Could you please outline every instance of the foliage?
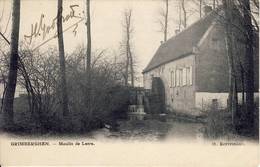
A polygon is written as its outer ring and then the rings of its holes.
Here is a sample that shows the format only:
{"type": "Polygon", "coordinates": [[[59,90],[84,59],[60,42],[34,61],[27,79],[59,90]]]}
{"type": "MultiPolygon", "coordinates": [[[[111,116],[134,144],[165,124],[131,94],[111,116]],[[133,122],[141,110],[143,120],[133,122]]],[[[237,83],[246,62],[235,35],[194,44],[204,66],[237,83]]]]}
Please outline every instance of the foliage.
{"type": "Polygon", "coordinates": [[[126,112],[128,103],[128,88],[121,86],[122,79],[119,74],[121,73],[114,60],[109,58],[110,55],[105,55],[103,52],[102,55],[93,53],[93,62],[91,70],[92,76],[92,81],[91,92],[87,86],[87,73],[84,67],[84,47],[78,51],[66,56],[66,69],[69,107],[69,114],[65,118],[62,113],[61,94],[61,86],[59,82],[59,67],[58,52],[54,49],[50,49],[45,53],[41,53],[37,51],[32,52],[27,50],[22,51],[21,56],[25,70],[19,70],[19,83],[23,88],[27,90],[27,94],[21,96],[15,99],[14,126],[9,129],[14,132],[18,132],[34,134],[59,133],[83,133],[94,129],[103,127],[105,123],[112,123],[111,119],[114,119],[115,115],[121,115],[126,112]],[[24,76],[28,76],[30,83],[31,89],[28,89],[28,82],[24,76]]]}
{"type": "MultiPolygon", "coordinates": [[[[214,138],[214,139],[218,138],[227,137],[227,139],[234,139],[235,136],[247,136],[253,137],[257,139],[259,134],[258,133],[259,129],[258,127],[259,123],[258,114],[259,113],[257,105],[255,105],[254,116],[254,121],[255,125],[253,130],[252,128],[249,133],[248,130],[243,127],[243,122],[244,116],[236,118],[236,122],[237,121],[235,126],[232,125],[232,113],[227,111],[227,110],[219,110],[210,109],[207,113],[207,122],[204,131],[205,136],[209,138],[214,138]]],[[[245,114],[245,109],[242,108],[244,107],[240,105],[238,106],[238,110],[237,112],[244,114],[245,114]]]]}

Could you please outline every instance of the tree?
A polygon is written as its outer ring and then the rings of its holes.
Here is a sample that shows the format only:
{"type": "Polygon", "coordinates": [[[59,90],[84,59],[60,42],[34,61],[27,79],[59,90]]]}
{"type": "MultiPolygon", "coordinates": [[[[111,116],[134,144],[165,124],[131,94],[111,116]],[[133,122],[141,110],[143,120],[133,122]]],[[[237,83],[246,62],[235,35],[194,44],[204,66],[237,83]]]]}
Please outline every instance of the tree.
{"type": "Polygon", "coordinates": [[[199,14],[199,17],[202,18],[203,12],[202,14],[203,10],[203,5],[204,7],[207,6],[212,6],[213,9],[216,9],[219,5],[219,1],[217,0],[210,0],[212,1],[204,0],[192,0],[193,5],[197,6],[195,8],[196,12],[200,13],[199,14]]]}
{"type": "Polygon", "coordinates": [[[165,4],[165,8],[161,9],[159,15],[160,13],[160,19],[158,21],[160,25],[161,29],[159,30],[163,33],[164,41],[165,43],[167,40],[168,32],[169,18],[168,20],[169,14],[169,0],[163,0],[165,4]]]}
{"type": "Polygon", "coordinates": [[[134,63],[133,56],[131,48],[131,34],[133,33],[132,22],[132,9],[129,9],[124,11],[124,19],[123,26],[125,34],[125,39],[124,43],[125,50],[124,52],[126,56],[125,76],[125,84],[127,87],[129,78],[129,74],[130,72],[131,82],[131,86],[134,86],[134,63]]]}
{"type": "Polygon", "coordinates": [[[192,15],[194,13],[191,9],[190,11],[186,9],[189,9],[186,6],[188,1],[183,0],[179,0],[177,1],[178,5],[177,3],[179,13],[178,24],[179,31],[181,31],[181,30],[186,28],[187,27],[187,23],[188,17],[192,15]],[[189,12],[189,16],[188,14],[189,12]]]}
{"type": "Polygon", "coordinates": [[[87,10],[86,8],[87,12],[87,24],[86,22],[87,30],[87,52],[86,50],[87,54],[87,63],[86,68],[87,72],[87,76],[89,84],[90,84],[91,78],[91,25],[90,10],[90,0],[87,0],[87,10]]]}
{"type": "Polygon", "coordinates": [[[65,58],[64,45],[63,36],[62,19],[63,19],[62,14],[63,9],[62,4],[63,6],[63,0],[58,0],[58,5],[57,22],[58,42],[59,53],[60,69],[60,78],[61,78],[60,82],[62,98],[62,103],[63,115],[66,116],[67,116],[69,112],[68,107],[68,97],[67,92],[66,75],[66,71],[65,58]]]}
{"type": "Polygon", "coordinates": [[[199,7],[200,19],[202,16],[202,0],[199,0],[199,7]]]}
{"type": "Polygon", "coordinates": [[[48,51],[43,54],[38,51],[24,50],[20,51],[19,71],[18,72],[19,77],[18,78],[18,82],[22,87],[26,89],[27,93],[28,103],[29,110],[31,114],[31,118],[35,121],[42,121],[38,118],[44,114],[47,114],[51,112],[55,112],[54,108],[58,106],[59,101],[57,97],[58,79],[60,75],[60,71],[59,66],[56,65],[59,63],[58,51],[48,48],[48,51]]]}
{"type": "Polygon", "coordinates": [[[13,0],[12,23],[11,43],[11,52],[9,64],[9,69],[7,83],[6,88],[6,92],[3,104],[4,118],[5,125],[9,126],[13,124],[13,108],[14,98],[16,86],[17,79],[18,61],[18,51],[19,35],[20,15],[20,0],[13,0]]]}
{"type": "Polygon", "coordinates": [[[225,22],[226,38],[228,57],[230,72],[230,85],[229,104],[229,108],[232,112],[234,125],[238,125],[235,120],[238,118],[242,121],[241,124],[249,133],[254,127],[254,114],[255,110],[254,105],[254,67],[254,55],[257,53],[254,53],[254,47],[257,47],[255,40],[258,33],[258,23],[254,17],[254,12],[252,12],[251,7],[252,3],[248,0],[239,0],[235,1],[229,0],[224,0],[222,1],[225,13],[225,22]],[[242,102],[242,110],[245,105],[245,112],[238,113],[239,111],[237,107],[237,86],[238,74],[241,78],[242,102]],[[244,52],[244,55],[240,57],[238,56],[235,57],[233,51],[240,49],[231,42],[236,40],[242,45],[244,45],[244,50],[240,50],[244,52]],[[243,40],[235,39],[234,32],[239,32],[243,40]],[[239,19],[232,18],[235,12],[243,17],[239,19]],[[252,24],[253,20],[255,25],[252,24]],[[244,91],[246,96],[244,97],[244,91]],[[244,103],[244,99],[246,102],[244,103]]]}
{"type": "Polygon", "coordinates": [[[243,29],[245,30],[246,36],[246,40],[245,63],[244,61],[245,69],[245,74],[246,72],[245,79],[246,99],[246,113],[245,118],[246,116],[247,127],[245,128],[251,129],[253,128],[254,122],[254,48],[253,50],[254,42],[254,30],[252,22],[252,17],[251,12],[250,1],[248,0],[239,0],[240,3],[242,8],[243,21],[243,29]]]}
{"type": "Polygon", "coordinates": [[[87,83],[87,92],[88,94],[87,99],[86,97],[88,111],[91,113],[92,111],[91,105],[92,95],[92,83],[91,60],[91,43],[92,45],[91,36],[91,24],[90,7],[90,0],[87,0],[86,3],[87,3],[86,6],[87,20],[86,24],[87,28],[87,42],[86,59],[86,65],[87,83]]]}
{"type": "Polygon", "coordinates": [[[182,23],[184,28],[188,27],[187,26],[187,13],[185,5],[185,0],[181,0],[181,7],[183,14],[183,19],[182,23]]]}
{"type": "Polygon", "coordinates": [[[217,8],[216,7],[216,0],[213,0],[213,9],[217,8]]]}
{"type": "Polygon", "coordinates": [[[238,104],[237,89],[237,83],[235,67],[234,56],[233,52],[234,46],[233,42],[234,38],[234,28],[232,27],[233,13],[234,7],[235,7],[233,2],[230,0],[223,0],[223,4],[225,20],[224,22],[225,32],[225,38],[227,51],[227,55],[229,68],[229,102],[228,107],[232,114],[232,121],[233,125],[236,125],[237,109],[238,104]]]}

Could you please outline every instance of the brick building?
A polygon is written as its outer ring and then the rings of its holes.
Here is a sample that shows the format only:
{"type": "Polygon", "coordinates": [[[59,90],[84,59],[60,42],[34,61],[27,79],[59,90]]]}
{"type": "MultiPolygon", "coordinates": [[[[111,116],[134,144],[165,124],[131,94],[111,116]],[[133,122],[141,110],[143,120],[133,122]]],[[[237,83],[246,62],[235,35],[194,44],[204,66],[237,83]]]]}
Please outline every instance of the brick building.
{"type": "MultiPolygon", "coordinates": [[[[217,9],[218,10],[211,11],[205,16],[164,43],[162,43],[149,63],[143,71],[143,80],[145,89],[152,89],[154,79],[160,79],[164,85],[164,93],[165,105],[168,110],[172,111],[183,112],[187,114],[191,114],[198,115],[209,107],[213,99],[217,99],[218,106],[224,109],[227,105],[229,87],[229,71],[225,37],[225,32],[223,24],[223,10],[217,9]]],[[[242,77],[240,73],[241,69],[238,62],[243,58],[245,51],[243,42],[243,37],[240,32],[234,29],[235,38],[233,51],[236,64],[235,68],[237,72],[239,95],[240,100],[242,87],[240,82],[242,77]]],[[[255,90],[258,91],[258,48],[255,46],[255,90]]],[[[236,18],[239,20],[239,14],[236,18]]],[[[259,96],[257,92],[255,96],[259,96]]]]}

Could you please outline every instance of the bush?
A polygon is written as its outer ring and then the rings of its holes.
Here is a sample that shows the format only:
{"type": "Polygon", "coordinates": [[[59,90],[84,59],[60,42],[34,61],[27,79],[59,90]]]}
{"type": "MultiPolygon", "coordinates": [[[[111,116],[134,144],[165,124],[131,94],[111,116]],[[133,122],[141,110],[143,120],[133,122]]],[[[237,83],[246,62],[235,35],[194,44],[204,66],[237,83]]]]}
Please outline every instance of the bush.
{"type": "Polygon", "coordinates": [[[205,135],[210,138],[217,138],[228,135],[228,134],[232,132],[232,124],[231,113],[225,110],[210,110],[207,115],[207,118],[206,131],[205,135]]]}
{"type": "Polygon", "coordinates": [[[50,49],[47,55],[42,55],[38,52],[34,53],[26,51],[22,53],[24,62],[31,84],[32,89],[28,89],[28,84],[25,79],[20,76],[25,76],[25,71],[20,71],[19,83],[26,89],[27,87],[27,94],[20,97],[15,100],[14,115],[14,126],[7,130],[19,133],[39,134],[72,133],[84,133],[99,128],[103,127],[106,122],[113,125],[117,116],[126,114],[127,109],[129,94],[128,88],[121,86],[121,81],[120,77],[121,71],[116,64],[108,60],[103,59],[99,61],[95,60],[91,70],[91,86],[88,87],[87,74],[83,66],[80,62],[84,61],[84,54],[78,55],[73,54],[68,56],[66,62],[67,85],[67,89],[69,104],[69,116],[63,116],[61,102],[61,92],[59,80],[59,67],[57,51],[52,49],[50,49]]]}

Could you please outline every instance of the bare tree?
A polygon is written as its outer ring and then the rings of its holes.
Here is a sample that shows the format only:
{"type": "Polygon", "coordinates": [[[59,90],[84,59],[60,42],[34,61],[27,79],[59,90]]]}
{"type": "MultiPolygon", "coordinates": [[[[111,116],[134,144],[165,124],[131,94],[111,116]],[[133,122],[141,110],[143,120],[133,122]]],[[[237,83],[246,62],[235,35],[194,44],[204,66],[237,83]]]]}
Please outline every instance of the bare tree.
{"type": "Polygon", "coordinates": [[[93,108],[91,105],[93,97],[92,84],[92,80],[91,57],[92,59],[91,50],[92,46],[90,45],[92,44],[91,37],[91,24],[90,7],[90,0],[86,0],[86,6],[87,20],[86,24],[87,30],[87,41],[86,58],[86,65],[87,83],[87,88],[86,92],[88,95],[86,99],[87,103],[88,112],[91,113],[93,108]]]}
{"type": "Polygon", "coordinates": [[[168,19],[169,15],[169,0],[163,0],[165,4],[165,7],[160,9],[159,17],[160,15],[160,17],[158,21],[160,25],[160,32],[164,33],[163,34],[164,40],[165,43],[167,40],[168,33],[169,17],[168,19]]]}
{"type": "Polygon", "coordinates": [[[234,34],[234,30],[232,26],[233,14],[234,7],[234,3],[232,1],[228,0],[223,0],[223,4],[225,17],[224,25],[225,29],[225,38],[227,51],[227,55],[229,68],[229,102],[228,107],[229,109],[232,113],[232,122],[234,126],[236,123],[236,115],[238,102],[237,97],[237,89],[236,74],[235,70],[233,49],[234,45],[233,46],[234,34]]]}
{"type": "Polygon", "coordinates": [[[183,19],[182,24],[185,29],[187,26],[187,13],[185,5],[185,0],[181,0],[181,7],[183,14],[183,19]]]}
{"type": "Polygon", "coordinates": [[[25,88],[27,92],[28,104],[29,110],[31,114],[31,119],[37,122],[40,121],[39,118],[43,113],[48,114],[51,112],[56,112],[58,104],[59,101],[57,97],[58,93],[57,92],[57,88],[59,88],[58,83],[58,79],[60,75],[60,69],[57,65],[59,62],[58,54],[57,50],[53,51],[49,48],[47,54],[42,54],[39,52],[28,50],[24,50],[20,52],[19,71],[18,83],[24,88],[25,88]]]}
{"type": "Polygon", "coordinates": [[[20,15],[20,0],[13,0],[13,6],[12,17],[13,15],[12,21],[12,25],[11,44],[11,52],[9,66],[8,78],[7,81],[6,92],[3,104],[4,118],[5,125],[12,125],[13,123],[13,107],[15,91],[17,79],[18,61],[18,51],[19,35],[20,15]]]}
{"type": "Polygon", "coordinates": [[[164,26],[165,24],[164,33],[164,40],[166,43],[168,31],[168,15],[169,5],[169,1],[167,0],[165,0],[165,22],[164,26]]]}
{"type": "Polygon", "coordinates": [[[225,19],[226,41],[228,54],[228,58],[230,71],[230,81],[229,108],[232,112],[234,126],[236,123],[236,119],[238,110],[237,107],[237,73],[240,73],[241,78],[242,100],[242,104],[244,104],[244,99],[247,101],[245,103],[246,107],[246,112],[239,113],[240,118],[243,122],[245,129],[249,130],[254,127],[254,84],[254,53],[254,47],[257,47],[255,41],[255,36],[258,35],[258,22],[254,22],[254,26],[252,22],[257,19],[255,19],[251,8],[249,0],[240,0],[236,1],[228,0],[222,0],[223,5],[225,13],[225,19]],[[235,41],[234,34],[235,31],[239,31],[241,36],[243,36],[244,40],[241,44],[245,45],[245,53],[242,57],[235,58],[232,49],[236,49],[232,42],[234,39],[235,41]],[[232,20],[236,20],[232,16],[232,11],[238,12],[239,11],[243,19],[239,19],[239,26],[232,20]],[[239,66],[237,72],[235,66],[239,66]],[[244,91],[246,96],[244,97],[244,91]]]}
{"type": "Polygon", "coordinates": [[[200,19],[202,16],[202,0],[199,0],[199,7],[200,19]]]}
{"type": "Polygon", "coordinates": [[[90,0],[87,0],[87,6],[86,4],[87,8],[86,10],[87,12],[87,24],[86,22],[87,30],[87,63],[86,67],[88,80],[90,83],[91,79],[91,25],[90,10],[90,0]]]}
{"type": "Polygon", "coordinates": [[[254,42],[254,30],[252,22],[252,17],[251,12],[250,1],[248,0],[239,0],[242,8],[243,20],[243,27],[246,33],[246,43],[245,61],[244,63],[246,76],[245,74],[245,79],[246,99],[246,115],[248,128],[252,128],[254,124],[254,117],[253,113],[254,109],[254,48],[253,50],[254,42]]]}
{"type": "Polygon", "coordinates": [[[216,0],[213,0],[213,9],[217,8],[216,7],[216,0]]]}
{"type": "Polygon", "coordinates": [[[63,115],[66,116],[67,116],[69,112],[68,107],[68,97],[67,92],[66,75],[66,71],[65,58],[64,45],[63,36],[62,19],[62,15],[63,9],[62,4],[63,6],[63,0],[58,0],[58,5],[57,22],[58,42],[59,51],[60,69],[60,74],[61,82],[60,82],[62,98],[62,103],[63,115]]]}
{"type": "Polygon", "coordinates": [[[219,1],[217,0],[211,0],[213,1],[205,0],[192,0],[193,5],[195,5],[195,9],[198,14],[199,12],[199,17],[202,18],[203,14],[203,7],[208,6],[212,6],[213,9],[216,9],[219,5],[219,1]]]}
{"type": "Polygon", "coordinates": [[[186,7],[185,4],[186,6],[185,0],[178,0],[177,2],[178,10],[179,14],[178,12],[178,28],[179,30],[177,31],[181,31],[184,27],[184,30],[187,26],[187,19],[188,19],[186,7]]]}
{"type": "Polygon", "coordinates": [[[131,48],[131,35],[133,31],[132,24],[132,9],[129,9],[124,11],[124,19],[123,26],[125,34],[125,45],[124,43],[126,59],[125,76],[125,85],[128,85],[129,75],[130,72],[131,82],[131,86],[134,86],[134,63],[133,56],[131,48]]]}

